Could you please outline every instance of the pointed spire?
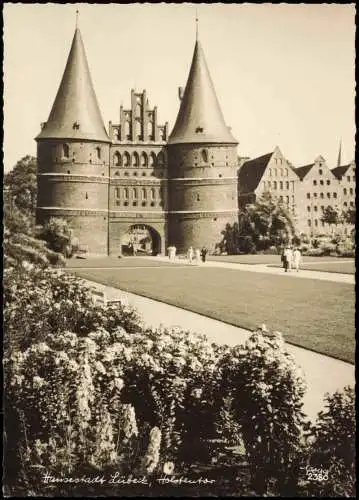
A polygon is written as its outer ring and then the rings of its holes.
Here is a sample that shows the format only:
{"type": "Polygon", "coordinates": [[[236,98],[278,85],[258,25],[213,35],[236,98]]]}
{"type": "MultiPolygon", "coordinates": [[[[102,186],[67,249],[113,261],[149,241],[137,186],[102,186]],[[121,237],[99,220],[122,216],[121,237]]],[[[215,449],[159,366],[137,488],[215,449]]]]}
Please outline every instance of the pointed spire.
{"type": "Polygon", "coordinates": [[[78,27],[79,15],[79,11],[77,8],[76,13],[76,29],[78,29],[79,25],[78,27]]]}
{"type": "Polygon", "coordinates": [[[102,118],[95,93],[86,57],[84,46],[79,28],[77,26],[75,32],[67,62],[64,72],[51,112],[47,121],[36,139],[80,139],[109,142],[109,139],[102,118]]]}
{"type": "Polygon", "coordinates": [[[340,140],[339,147],[338,156],[337,163],[337,167],[340,167],[341,166],[341,162],[342,144],[341,138],[340,140]]]}
{"type": "Polygon", "coordinates": [[[196,7],[196,41],[198,41],[199,33],[199,23],[198,14],[198,10],[196,7]]]}
{"type": "Polygon", "coordinates": [[[175,125],[169,138],[168,144],[185,143],[207,143],[211,142],[220,143],[237,143],[226,124],[219,104],[206,62],[202,47],[198,38],[195,44],[194,52],[189,75],[175,125]]]}

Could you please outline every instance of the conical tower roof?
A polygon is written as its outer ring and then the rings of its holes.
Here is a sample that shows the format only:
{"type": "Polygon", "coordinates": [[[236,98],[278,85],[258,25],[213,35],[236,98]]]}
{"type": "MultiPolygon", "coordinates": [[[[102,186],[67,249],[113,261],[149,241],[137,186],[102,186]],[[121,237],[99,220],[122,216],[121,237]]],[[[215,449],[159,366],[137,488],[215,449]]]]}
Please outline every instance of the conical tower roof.
{"type": "Polygon", "coordinates": [[[202,47],[197,38],[190,70],[185,90],[176,122],[168,141],[169,144],[186,143],[237,143],[226,124],[217,98],[213,84],[207,65],[202,47]]]}
{"type": "Polygon", "coordinates": [[[86,57],[84,46],[81,35],[80,30],[76,28],[70,52],[62,79],[51,111],[48,119],[41,132],[35,139],[71,139],[88,140],[110,142],[104,126],[94,89],[86,57]]]}

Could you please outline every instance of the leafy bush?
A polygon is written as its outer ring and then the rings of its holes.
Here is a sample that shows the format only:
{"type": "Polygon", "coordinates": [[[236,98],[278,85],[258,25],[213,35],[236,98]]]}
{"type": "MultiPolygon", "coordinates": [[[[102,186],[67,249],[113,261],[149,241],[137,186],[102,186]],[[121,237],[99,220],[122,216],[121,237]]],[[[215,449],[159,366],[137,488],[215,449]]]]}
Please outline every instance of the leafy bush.
{"type": "Polygon", "coordinates": [[[4,339],[6,348],[11,349],[24,349],[33,343],[44,339],[48,333],[60,334],[67,330],[84,335],[99,327],[107,328],[110,332],[120,325],[130,332],[139,330],[142,324],[138,313],[132,308],[121,304],[102,307],[93,305],[91,292],[84,286],[80,280],[59,270],[17,267],[6,269],[4,273],[4,325],[6,334],[4,339]]]}
{"type": "Polygon", "coordinates": [[[319,413],[317,421],[311,432],[312,443],[309,448],[308,459],[308,465],[323,470],[326,474],[326,480],[314,481],[309,487],[309,492],[315,496],[336,497],[355,497],[356,461],[356,451],[355,447],[356,437],[356,426],[355,395],[354,388],[348,386],[342,391],[338,391],[331,395],[326,394],[326,408],[319,413]]]}
{"type": "Polygon", "coordinates": [[[310,248],[302,255],[313,256],[323,256],[323,250],[320,248],[310,248]]]}
{"type": "Polygon", "coordinates": [[[304,415],[302,411],[302,398],[306,388],[302,372],[297,367],[293,358],[286,350],[281,334],[277,333],[269,337],[257,332],[250,337],[243,348],[239,346],[233,347],[221,360],[220,367],[223,373],[220,390],[225,397],[231,398],[234,417],[239,426],[251,472],[252,488],[260,495],[267,494],[272,480],[276,483],[276,492],[282,494],[289,493],[293,494],[296,490],[298,478],[297,466],[301,455],[301,438],[304,415]]]}

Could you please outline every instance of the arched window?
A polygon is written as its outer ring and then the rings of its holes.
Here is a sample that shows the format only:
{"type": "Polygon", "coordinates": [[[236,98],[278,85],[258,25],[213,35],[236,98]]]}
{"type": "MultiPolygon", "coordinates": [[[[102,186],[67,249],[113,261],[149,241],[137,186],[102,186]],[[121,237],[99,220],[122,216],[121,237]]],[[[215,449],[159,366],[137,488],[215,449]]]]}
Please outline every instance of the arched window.
{"type": "Polygon", "coordinates": [[[155,159],[156,157],[154,153],[152,151],[149,158],[149,165],[151,166],[155,166],[155,159]]]}
{"type": "Polygon", "coordinates": [[[136,136],[137,140],[140,140],[142,135],[142,131],[141,122],[138,120],[136,120],[135,125],[136,132],[136,136]]]}
{"type": "Polygon", "coordinates": [[[147,192],[145,188],[143,188],[142,191],[142,199],[145,200],[147,199],[147,192]]]}
{"type": "Polygon", "coordinates": [[[286,188],[288,191],[289,187],[289,181],[286,181],[286,188]]]}
{"type": "Polygon", "coordinates": [[[100,147],[96,147],[96,153],[97,159],[101,159],[101,149],[100,147]]]}
{"type": "Polygon", "coordinates": [[[280,188],[282,191],[283,187],[283,183],[284,182],[280,181],[280,188]]]}
{"type": "Polygon", "coordinates": [[[114,154],[114,158],[113,161],[115,166],[122,166],[122,159],[121,155],[118,151],[114,154]]]}
{"type": "Polygon", "coordinates": [[[129,198],[129,191],[127,187],[125,188],[124,189],[124,198],[127,199],[129,198]]]}
{"type": "Polygon", "coordinates": [[[164,157],[163,152],[160,152],[157,157],[157,165],[162,167],[164,164],[164,157]]]}
{"type": "Polygon", "coordinates": [[[133,188],[132,190],[133,198],[136,199],[137,199],[137,188],[133,188]]]}
{"type": "Polygon", "coordinates": [[[153,124],[150,120],[147,125],[147,129],[148,137],[150,140],[153,138],[153,124]]]}
{"type": "Polygon", "coordinates": [[[208,162],[208,154],[206,150],[204,148],[201,152],[202,160],[205,164],[206,163],[208,162]]]}
{"type": "Polygon", "coordinates": [[[124,155],[124,166],[130,166],[130,156],[128,152],[125,152],[124,155]]]}
{"type": "Polygon", "coordinates": [[[137,152],[134,152],[133,155],[132,163],[134,165],[132,166],[139,167],[139,156],[137,152]]]}
{"type": "Polygon", "coordinates": [[[141,156],[141,165],[145,167],[147,167],[148,163],[148,158],[146,153],[144,151],[141,156]]]}
{"type": "Polygon", "coordinates": [[[127,119],[125,122],[125,136],[127,140],[130,140],[131,138],[131,130],[130,123],[127,119]]]}
{"type": "Polygon", "coordinates": [[[63,144],[62,147],[62,153],[63,157],[68,158],[69,158],[70,151],[69,150],[69,146],[67,144],[63,144]]]}
{"type": "Polygon", "coordinates": [[[153,188],[151,188],[151,198],[153,201],[156,197],[155,189],[153,188]]]}
{"type": "Polygon", "coordinates": [[[276,177],[277,175],[277,169],[274,169],[274,173],[276,177]]]}
{"type": "Polygon", "coordinates": [[[273,184],[273,188],[276,189],[277,189],[277,181],[274,181],[273,184]]]}

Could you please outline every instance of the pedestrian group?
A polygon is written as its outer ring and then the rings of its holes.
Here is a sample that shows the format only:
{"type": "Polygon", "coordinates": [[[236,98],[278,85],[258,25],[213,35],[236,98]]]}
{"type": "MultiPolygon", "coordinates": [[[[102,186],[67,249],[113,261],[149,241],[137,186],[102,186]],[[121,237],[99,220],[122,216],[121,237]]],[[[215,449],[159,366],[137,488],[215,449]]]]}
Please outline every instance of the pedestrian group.
{"type": "Polygon", "coordinates": [[[301,253],[298,247],[297,247],[293,249],[291,246],[288,246],[284,248],[282,253],[281,258],[285,272],[290,272],[292,268],[293,269],[294,269],[298,272],[300,267],[301,261],[302,260],[301,253]]]}
{"type": "MultiPolygon", "coordinates": [[[[187,252],[187,260],[189,264],[191,264],[195,263],[199,265],[201,261],[201,259],[204,264],[206,261],[206,257],[208,253],[208,251],[206,247],[202,247],[202,249],[197,248],[194,250],[192,246],[190,246],[187,252]]],[[[176,255],[176,247],[174,246],[169,246],[168,248],[168,252],[169,260],[173,262],[175,261],[176,255]]]]}

